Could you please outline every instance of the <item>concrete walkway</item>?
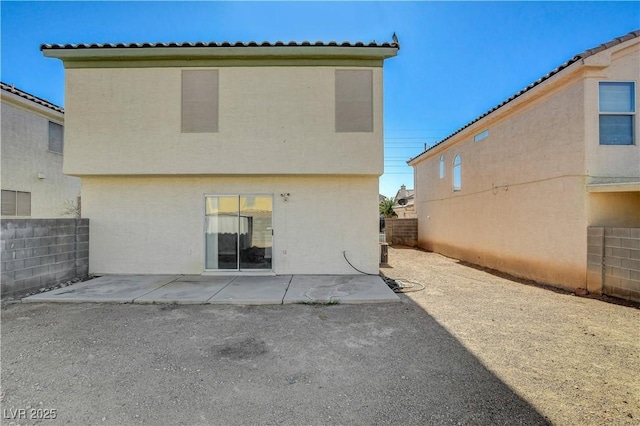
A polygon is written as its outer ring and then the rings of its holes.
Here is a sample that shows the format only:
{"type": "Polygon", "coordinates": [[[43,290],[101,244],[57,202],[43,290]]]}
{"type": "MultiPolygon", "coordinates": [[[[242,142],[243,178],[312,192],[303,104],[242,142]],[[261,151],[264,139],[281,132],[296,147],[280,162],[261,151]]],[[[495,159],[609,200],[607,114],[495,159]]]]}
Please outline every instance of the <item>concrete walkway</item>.
{"type": "Polygon", "coordinates": [[[130,303],[150,304],[154,303],[173,304],[236,304],[251,305],[303,303],[341,303],[345,304],[399,302],[399,298],[379,276],[367,275],[297,275],[263,276],[145,275],[108,275],[24,298],[21,302],[87,302],[130,303]]]}

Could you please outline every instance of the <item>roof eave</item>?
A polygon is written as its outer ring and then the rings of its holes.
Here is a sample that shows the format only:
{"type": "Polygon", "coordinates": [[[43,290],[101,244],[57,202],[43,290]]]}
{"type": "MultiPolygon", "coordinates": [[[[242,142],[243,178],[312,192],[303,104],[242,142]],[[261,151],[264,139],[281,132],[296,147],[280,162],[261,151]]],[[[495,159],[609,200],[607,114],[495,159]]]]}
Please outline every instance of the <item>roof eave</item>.
{"type": "Polygon", "coordinates": [[[21,106],[36,110],[41,110],[57,118],[65,113],[63,108],[48,101],[16,88],[5,83],[0,83],[1,94],[3,99],[21,106]]]}
{"type": "Polygon", "coordinates": [[[41,49],[44,56],[60,59],[64,61],[108,60],[191,59],[347,59],[372,59],[383,60],[397,55],[398,47],[368,47],[316,46],[283,46],[211,47],[158,47],[146,48],[124,47],[68,48],[43,45],[41,49]]]}
{"type": "Polygon", "coordinates": [[[519,101],[521,101],[523,96],[530,96],[531,92],[535,93],[542,84],[557,79],[558,74],[565,75],[569,73],[568,69],[572,70],[576,68],[585,66],[602,67],[608,65],[608,63],[590,62],[595,55],[601,52],[614,48],[620,49],[624,47],[624,43],[636,39],[640,36],[640,30],[636,30],[591,49],[589,49],[573,57],[558,67],[501,103],[484,113],[446,137],[407,161],[407,165],[414,166],[424,159],[426,154],[435,150],[440,146],[444,145],[456,136],[488,118],[505,110],[505,107],[510,107],[519,101]]]}

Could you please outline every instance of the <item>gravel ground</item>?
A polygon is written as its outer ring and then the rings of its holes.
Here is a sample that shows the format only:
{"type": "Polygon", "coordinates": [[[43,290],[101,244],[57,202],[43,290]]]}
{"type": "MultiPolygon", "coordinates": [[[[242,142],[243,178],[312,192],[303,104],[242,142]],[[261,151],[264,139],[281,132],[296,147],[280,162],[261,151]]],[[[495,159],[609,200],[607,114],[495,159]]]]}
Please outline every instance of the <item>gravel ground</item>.
{"type": "Polygon", "coordinates": [[[638,424],[639,367],[638,348],[640,310],[549,291],[500,278],[437,255],[413,250],[390,249],[387,276],[421,281],[426,290],[402,295],[402,303],[363,305],[296,305],[272,306],[73,304],[6,304],[2,306],[2,378],[0,395],[3,425],[28,424],[130,425],[341,424],[382,425],[638,424]]]}
{"type": "Polygon", "coordinates": [[[609,425],[640,424],[640,311],[637,305],[623,306],[515,281],[462,264],[458,261],[437,254],[406,248],[389,248],[390,267],[381,270],[390,278],[402,278],[424,284],[425,290],[406,295],[439,323],[496,376],[556,425],[609,425]]]}

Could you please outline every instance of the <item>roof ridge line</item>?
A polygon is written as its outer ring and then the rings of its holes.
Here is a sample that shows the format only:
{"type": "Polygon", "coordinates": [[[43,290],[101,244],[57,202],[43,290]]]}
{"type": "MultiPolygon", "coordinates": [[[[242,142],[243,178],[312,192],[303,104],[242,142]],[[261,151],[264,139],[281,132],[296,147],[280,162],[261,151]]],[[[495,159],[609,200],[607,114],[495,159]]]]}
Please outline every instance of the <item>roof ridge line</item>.
{"type": "Polygon", "coordinates": [[[126,43],[122,42],[110,43],[84,43],[40,44],[40,50],[65,49],[101,49],[124,48],[130,49],[143,48],[180,48],[203,47],[211,47],[215,48],[222,47],[363,47],[386,48],[395,48],[399,49],[399,42],[395,40],[391,42],[385,42],[379,43],[374,40],[368,43],[361,41],[351,42],[347,41],[339,42],[333,40],[328,42],[318,41],[313,42],[305,40],[301,42],[291,41],[287,42],[280,40],[274,42],[266,41],[259,42],[255,41],[244,42],[240,41],[233,42],[227,41],[217,42],[213,41],[177,42],[132,42],[126,43]]]}

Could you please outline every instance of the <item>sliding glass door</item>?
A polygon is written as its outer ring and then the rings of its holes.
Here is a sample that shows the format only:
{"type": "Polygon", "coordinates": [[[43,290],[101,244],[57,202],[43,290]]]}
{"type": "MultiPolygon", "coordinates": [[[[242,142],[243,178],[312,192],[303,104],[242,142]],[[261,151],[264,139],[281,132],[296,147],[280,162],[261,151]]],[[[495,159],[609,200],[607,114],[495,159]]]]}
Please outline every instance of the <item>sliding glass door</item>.
{"type": "Polygon", "coordinates": [[[205,196],[205,270],[272,270],[272,197],[265,195],[226,195],[224,196],[205,196]]]}
{"type": "Polygon", "coordinates": [[[205,269],[211,269],[215,270],[220,269],[225,270],[238,268],[238,249],[239,223],[238,196],[229,196],[211,197],[207,196],[205,202],[206,215],[205,222],[205,233],[206,255],[205,269]]]}

